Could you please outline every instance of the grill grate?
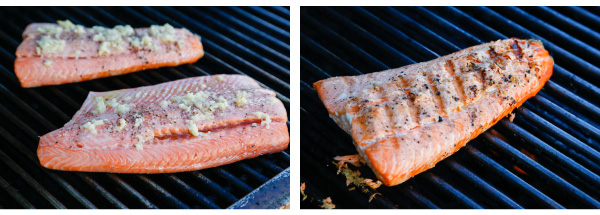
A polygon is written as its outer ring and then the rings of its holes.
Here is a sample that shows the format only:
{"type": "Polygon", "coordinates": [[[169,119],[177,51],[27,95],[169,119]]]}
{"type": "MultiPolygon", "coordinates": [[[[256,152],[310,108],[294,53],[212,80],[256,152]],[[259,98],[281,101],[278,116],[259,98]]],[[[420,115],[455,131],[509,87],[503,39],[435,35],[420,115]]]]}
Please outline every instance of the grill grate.
{"type": "Polygon", "coordinates": [[[0,32],[0,138],[4,144],[0,145],[0,201],[0,208],[226,208],[239,201],[251,202],[260,198],[270,198],[285,201],[282,197],[289,196],[289,191],[283,187],[270,188],[272,192],[248,195],[257,188],[289,181],[285,173],[289,171],[289,150],[207,170],[168,174],[117,174],[66,172],[49,170],[40,166],[35,153],[40,136],[62,126],[78,110],[89,91],[103,91],[151,85],[189,77],[223,73],[244,74],[253,77],[264,87],[273,89],[289,111],[289,37],[289,8],[279,7],[226,8],[222,7],[199,8],[159,7],[58,7],[12,8],[2,7],[0,11],[7,24],[0,32]],[[27,24],[34,22],[52,22],[67,19],[84,26],[129,24],[136,28],[168,22],[175,27],[184,27],[201,35],[206,53],[197,63],[170,68],[164,68],[73,84],[29,89],[22,89],[13,72],[14,53],[21,40],[21,34],[27,24]]]}
{"type": "MultiPolygon", "coordinates": [[[[600,68],[599,31],[595,30],[600,22],[599,8],[563,7],[366,7],[301,7],[301,18],[301,181],[307,184],[306,193],[314,199],[302,202],[301,208],[316,208],[322,203],[317,200],[330,196],[337,208],[600,208],[600,133],[599,129],[600,109],[600,68]],[[369,204],[368,199],[374,192],[349,191],[343,175],[336,175],[337,167],[331,163],[336,155],[356,154],[351,138],[330,120],[311,83],[333,76],[354,75],[378,71],[430,60],[474,45],[509,37],[540,39],[555,60],[554,74],[543,90],[517,110],[514,123],[504,119],[452,156],[441,162],[435,167],[398,186],[377,188],[378,195],[369,204]]],[[[376,178],[371,170],[366,167],[357,168],[365,177],[376,178]]]]}

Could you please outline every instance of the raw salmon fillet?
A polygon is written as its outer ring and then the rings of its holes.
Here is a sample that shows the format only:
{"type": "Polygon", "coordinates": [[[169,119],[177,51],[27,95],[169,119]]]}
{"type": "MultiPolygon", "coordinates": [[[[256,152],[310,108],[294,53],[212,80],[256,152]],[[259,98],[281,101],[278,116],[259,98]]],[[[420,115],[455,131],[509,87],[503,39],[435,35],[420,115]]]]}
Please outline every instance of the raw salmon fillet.
{"type": "Polygon", "coordinates": [[[553,61],[539,40],[506,39],[475,46],[426,62],[380,72],[357,76],[335,77],[315,82],[314,86],[333,120],[351,136],[359,153],[382,182],[388,186],[397,185],[430,168],[462,147],[469,141],[483,132],[539,91],[552,74],[553,61]]]}
{"type": "Polygon", "coordinates": [[[159,26],[154,25],[149,28],[138,28],[134,29],[129,25],[110,28],[95,26],[91,28],[85,28],[80,25],[74,25],[68,20],[55,23],[33,23],[27,26],[23,34],[23,41],[16,50],[15,72],[23,88],[79,82],[99,78],[124,74],[142,70],[195,62],[204,54],[202,45],[198,36],[185,29],[176,29],[169,25],[159,26]]]}
{"type": "Polygon", "coordinates": [[[72,171],[131,173],[160,173],[196,170],[227,164],[265,154],[280,152],[288,147],[289,137],[286,122],[288,117],[282,102],[275,98],[275,93],[259,86],[257,82],[247,76],[233,75],[217,75],[185,79],[152,86],[106,92],[91,92],[81,108],[65,126],[41,137],[37,152],[41,165],[47,168],[72,171]]]}

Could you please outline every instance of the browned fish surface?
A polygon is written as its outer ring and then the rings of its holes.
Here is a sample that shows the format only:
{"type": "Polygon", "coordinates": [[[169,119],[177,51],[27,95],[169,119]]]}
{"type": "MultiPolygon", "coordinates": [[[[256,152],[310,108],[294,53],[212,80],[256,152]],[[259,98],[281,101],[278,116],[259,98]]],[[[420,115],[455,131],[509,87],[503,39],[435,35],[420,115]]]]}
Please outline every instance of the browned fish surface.
{"type": "Polygon", "coordinates": [[[430,61],[384,71],[358,76],[335,77],[316,82],[314,86],[332,118],[347,132],[351,135],[359,153],[379,178],[388,186],[396,185],[405,181],[417,174],[431,168],[438,162],[454,153],[469,141],[483,132],[539,91],[552,74],[553,60],[538,40],[506,39],[479,45],[430,61]]]}

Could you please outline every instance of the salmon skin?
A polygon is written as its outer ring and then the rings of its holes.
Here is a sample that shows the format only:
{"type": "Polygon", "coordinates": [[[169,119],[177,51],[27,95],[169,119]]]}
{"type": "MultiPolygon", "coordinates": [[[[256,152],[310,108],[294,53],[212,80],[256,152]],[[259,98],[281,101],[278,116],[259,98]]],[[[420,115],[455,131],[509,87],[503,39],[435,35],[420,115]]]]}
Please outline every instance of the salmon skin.
{"type": "Polygon", "coordinates": [[[552,74],[553,60],[540,41],[516,39],[512,38],[478,45],[433,60],[375,73],[357,76],[335,77],[313,83],[315,88],[333,120],[352,137],[357,150],[379,179],[387,186],[397,185],[430,168],[462,147],[470,140],[482,133],[539,91],[552,74]]]}
{"type": "Polygon", "coordinates": [[[286,123],[287,119],[286,111],[281,101],[275,98],[275,93],[259,86],[257,82],[247,76],[233,75],[217,75],[184,79],[151,86],[105,92],[90,92],[81,108],[65,126],[41,137],[37,153],[41,165],[47,168],[72,171],[128,173],[164,173],[197,170],[231,163],[265,154],[280,152],[288,147],[289,137],[286,123]]]}
{"type": "Polygon", "coordinates": [[[147,69],[178,65],[195,62],[204,55],[202,44],[198,36],[185,29],[177,29],[167,24],[160,26],[154,25],[149,28],[133,28],[129,25],[107,28],[96,26],[89,28],[74,24],[67,20],[56,23],[33,23],[27,26],[23,34],[23,41],[16,50],[15,72],[23,88],[78,82],[105,77],[124,74],[147,69]]]}

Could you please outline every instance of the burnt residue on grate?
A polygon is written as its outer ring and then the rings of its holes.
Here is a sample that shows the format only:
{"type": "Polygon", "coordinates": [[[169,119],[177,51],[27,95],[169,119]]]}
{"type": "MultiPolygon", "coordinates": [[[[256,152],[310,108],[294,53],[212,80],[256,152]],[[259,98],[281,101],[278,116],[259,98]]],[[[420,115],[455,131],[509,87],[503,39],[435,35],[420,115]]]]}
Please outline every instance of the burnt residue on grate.
{"type": "Polygon", "coordinates": [[[40,166],[35,153],[40,136],[63,126],[80,107],[89,91],[105,91],[151,85],[189,77],[216,74],[245,74],[259,81],[263,86],[278,92],[277,96],[289,111],[289,9],[281,7],[62,7],[1,7],[0,15],[6,21],[0,33],[0,143],[0,208],[226,208],[241,200],[252,203],[253,199],[246,196],[261,187],[276,187],[267,192],[262,192],[255,198],[279,198],[289,192],[280,186],[269,186],[290,179],[276,175],[289,171],[289,150],[207,170],[168,174],[119,174],[68,172],[49,170],[40,166]],[[65,85],[24,89],[20,87],[13,70],[16,49],[21,41],[21,33],[28,24],[34,22],[52,22],[66,19],[87,26],[99,25],[110,26],[128,24],[134,27],[146,27],[152,24],[169,23],[175,27],[184,27],[201,36],[206,53],[204,57],[194,64],[145,71],[119,76],[65,85]]]}
{"type": "MultiPolygon", "coordinates": [[[[600,32],[597,27],[600,22],[600,9],[574,7],[323,7],[301,7],[301,182],[307,183],[305,193],[308,197],[302,204],[301,208],[319,208],[321,203],[318,199],[330,197],[337,208],[600,208],[600,62],[600,32]],[[356,154],[351,137],[340,129],[329,117],[325,108],[312,87],[312,83],[333,76],[364,74],[430,60],[474,45],[511,37],[540,39],[555,61],[553,76],[539,93],[515,111],[516,115],[514,122],[504,119],[453,155],[438,164],[432,169],[418,175],[404,183],[393,187],[382,187],[364,192],[346,185],[346,178],[341,174],[336,176],[337,168],[332,162],[334,156],[356,154]],[[373,191],[380,193],[370,202],[373,191]]],[[[362,173],[362,177],[376,179],[369,167],[349,167],[362,173]]]]}

